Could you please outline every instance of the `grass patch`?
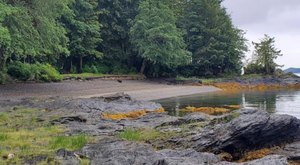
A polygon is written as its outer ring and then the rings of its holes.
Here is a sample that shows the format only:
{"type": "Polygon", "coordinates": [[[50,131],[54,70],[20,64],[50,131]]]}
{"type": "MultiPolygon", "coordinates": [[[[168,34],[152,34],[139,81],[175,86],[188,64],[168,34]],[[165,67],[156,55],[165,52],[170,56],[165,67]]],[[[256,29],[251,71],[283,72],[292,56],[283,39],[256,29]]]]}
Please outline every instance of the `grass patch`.
{"type": "Polygon", "coordinates": [[[48,159],[48,164],[55,164],[54,156],[57,149],[64,148],[68,150],[76,150],[81,148],[88,142],[89,138],[83,135],[68,136],[64,136],[65,128],[60,126],[53,126],[47,121],[42,122],[38,122],[37,118],[46,112],[42,110],[23,108],[18,108],[13,111],[6,113],[1,113],[0,116],[0,164],[23,164],[23,159],[30,158],[42,155],[47,155],[48,159]],[[14,154],[16,156],[14,158],[9,160],[4,158],[10,154],[14,154]]]}
{"type": "Polygon", "coordinates": [[[156,131],[158,130],[150,129],[127,129],[117,135],[119,138],[131,141],[137,141],[144,142],[154,140],[167,138],[172,136],[176,134],[175,133],[167,132],[169,133],[162,132],[156,131]]]}
{"type": "Polygon", "coordinates": [[[76,136],[70,136],[72,137],[62,136],[56,137],[50,140],[49,144],[50,148],[55,149],[66,148],[64,149],[71,150],[77,150],[83,147],[87,142],[87,137],[84,135],[78,135],[76,136]]]}
{"type": "Polygon", "coordinates": [[[106,76],[110,76],[106,74],[87,73],[82,73],[80,74],[63,74],[63,76],[62,74],[63,78],[78,78],[82,79],[93,78],[98,78],[98,77],[100,78],[106,76]]]}
{"type": "Polygon", "coordinates": [[[131,141],[139,141],[143,138],[140,136],[142,136],[140,131],[132,129],[129,129],[125,130],[125,131],[118,134],[118,138],[119,137],[123,139],[125,139],[131,141]]]}
{"type": "Polygon", "coordinates": [[[0,142],[3,142],[7,140],[8,139],[8,135],[6,134],[0,133],[0,142]]]}
{"type": "Polygon", "coordinates": [[[82,73],[80,74],[64,74],[62,75],[63,79],[71,78],[76,79],[81,79],[85,80],[83,79],[96,78],[100,78],[111,77],[109,76],[114,77],[123,76],[127,77],[126,76],[134,78],[139,78],[143,79],[144,77],[143,75],[137,74],[128,74],[124,75],[124,74],[119,75],[107,74],[90,73],[82,73]]]}
{"type": "Polygon", "coordinates": [[[90,165],[91,164],[89,159],[81,159],[80,161],[80,165],[90,165]]]}
{"type": "Polygon", "coordinates": [[[177,76],[176,79],[178,81],[199,81],[202,79],[195,77],[187,77],[177,76]]]}
{"type": "Polygon", "coordinates": [[[2,121],[2,123],[8,121],[9,119],[9,118],[8,114],[4,113],[0,113],[0,122],[1,120],[0,124],[2,121]]]}

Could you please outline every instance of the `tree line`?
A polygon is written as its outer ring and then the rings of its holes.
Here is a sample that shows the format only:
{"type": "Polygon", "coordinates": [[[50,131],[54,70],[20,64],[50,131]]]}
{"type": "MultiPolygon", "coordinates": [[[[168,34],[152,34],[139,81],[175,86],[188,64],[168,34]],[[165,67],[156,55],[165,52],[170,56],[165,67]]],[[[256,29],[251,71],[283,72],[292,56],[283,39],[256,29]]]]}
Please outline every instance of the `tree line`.
{"type": "Polygon", "coordinates": [[[62,73],[71,73],[92,72],[120,74],[135,72],[140,72],[149,76],[157,77],[162,76],[215,76],[240,73],[242,66],[242,59],[247,48],[246,40],[243,31],[234,26],[230,16],[221,4],[223,0],[90,0],[0,0],[0,72],[5,73],[10,65],[14,65],[16,62],[30,64],[50,64],[62,73]]]}

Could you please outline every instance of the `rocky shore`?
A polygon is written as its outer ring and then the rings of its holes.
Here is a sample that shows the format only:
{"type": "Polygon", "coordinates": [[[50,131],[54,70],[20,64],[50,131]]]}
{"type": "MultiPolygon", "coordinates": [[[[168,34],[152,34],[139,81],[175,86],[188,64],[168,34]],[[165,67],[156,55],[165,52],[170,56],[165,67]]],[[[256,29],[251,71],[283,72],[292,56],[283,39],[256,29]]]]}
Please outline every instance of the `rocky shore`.
{"type": "Polygon", "coordinates": [[[201,84],[207,85],[211,85],[220,88],[224,90],[264,90],[285,89],[300,89],[300,77],[299,77],[295,75],[284,74],[286,75],[276,76],[266,76],[250,77],[244,76],[233,78],[229,78],[221,79],[211,82],[207,83],[203,83],[201,84]]]}
{"type": "MultiPolygon", "coordinates": [[[[242,109],[233,111],[222,115],[210,115],[198,112],[196,113],[190,113],[182,117],[169,116],[163,109],[160,104],[149,102],[132,100],[130,96],[122,94],[118,94],[110,97],[103,97],[84,99],[61,98],[59,97],[44,99],[25,99],[10,101],[0,101],[0,108],[1,112],[11,113],[18,107],[34,108],[45,111],[37,117],[37,122],[48,122],[52,125],[61,125],[67,128],[64,134],[69,135],[73,135],[84,134],[93,137],[93,142],[88,143],[81,149],[73,151],[69,151],[64,148],[57,150],[55,158],[59,164],[80,164],[80,159],[88,159],[91,165],[200,165],[233,165],[237,164],[246,165],[285,165],[300,162],[300,120],[292,116],[272,114],[263,111],[242,109]],[[139,138],[120,136],[125,132],[131,132],[139,135],[139,138]],[[269,152],[260,153],[261,150],[269,152]]],[[[37,164],[48,158],[41,155],[28,159],[23,157],[23,164],[37,164]]]]}

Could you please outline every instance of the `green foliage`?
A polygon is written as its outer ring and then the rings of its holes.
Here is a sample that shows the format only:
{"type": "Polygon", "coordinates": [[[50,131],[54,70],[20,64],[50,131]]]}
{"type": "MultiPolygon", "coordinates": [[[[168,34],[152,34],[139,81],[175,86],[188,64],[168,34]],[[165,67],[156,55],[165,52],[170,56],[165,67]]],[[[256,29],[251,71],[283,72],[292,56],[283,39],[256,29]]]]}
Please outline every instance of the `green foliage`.
{"type": "Polygon", "coordinates": [[[192,52],[193,58],[194,74],[200,76],[218,75],[226,73],[239,73],[242,65],[241,61],[247,48],[245,42],[242,31],[234,27],[230,17],[222,6],[220,0],[190,0],[186,8],[184,16],[180,21],[180,26],[186,30],[185,40],[188,45],[188,50],[192,52]]]}
{"type": "Polygon", "coordinates": [[[78,59],[78,66],[79,72],[83,72],[83,58],[89,56],[95,57],[96,58],[100,58],[103,54],[97,50],[97,45],[101,42],[100,33],[100,28],[101,24],[98,21],[98,16],[99,14],[97,10],[98,6],[98,0],[92,0],[89,1],[85,0],[74,0],[70,7],[74,12],[70,15],[64,15],[63,22],[68,30],[68,35],[67,35],[70,40],[69,47],[70,52],[71,50],[71,61],[74,57],[78,59]]]}
{"type": "Polygon", "coordinates": [[[135,130],[131,129],[128,129],[123,132],[119,133],[119,135],[118,135],[120,138],[132,141],[139,141],[141,139],[141,135],[140,131],[135,130]]]}
{"type": "MultiPolygon", "coordinates": [[[[14,61],[33,64],[42,63],[49,63],[65,73],[73,73],[84,72],[110,74],[130,74],[139,71],[154,77],[162,76],[169,77],[180,75],[187,77],[200,76],[214,76],[238,74],[241,68],[241,60],[247,48],[245,44],[246,40],[243,36],[243,31],[233,26],[231,19],[221,4],[222,0],[87,0],[0,0],[0,73],[0,83],[4,83],[8,64],[14,61]]],[[[29,66],[24,65],[9,69],[18,71],[14,73],[10,72],[16,78],[24,80],[59,81],[59,76],[55,70],[49,66],[34,65],[30,67],[34,73],[29,76],[28,71],[29,66]]]]}
{"type": "Polygon", "coordinates": [[[32,0],[30,1],[8,1],[9,5],[13,6],[14,11],[9,15],[7,15],[3,23],[9,30],[11,37],[12,41],[11,46],[12,52],[17,59],[25,59],[29,57],[34,57],[39,59],[47,57],[48,59],[53,60],[57,59],[59,55],[64,54],[68,54],[67,46],[67,42],[66,31],[61,24],[57,23],[57,19],[59,19],[66,11],[67,0],[54,0],[50,1],[46,0],[32,0]]]}
{"type": "Polygon", "coordinates": [[[201,79],[196,77],[187,77],[177,76],[176,79],[178,81],[190,81],[201,82],[201,79]]]}
{"type": "Polygon", "coordinates": [[[33,74],[34,74],[34,79],[37,80],[47,82],[57,82],[62,80],[62,76],[60,74],[54,67],[49,64],[33,64],[31,69],[33,74]]]}
{"type": "Polygon", "coordinates": [[[9,65],[7,73],[14,78],[24,81],[28,80],[32,80],[49,82],[54,81],[54,82],[61,81],[62,79],[62,77],[56,69],[49,64],[30,64],[18,62],[16,62],[9,65]]]}
{"type": "Polygon", "coordinates": [[[110,72],[110,68],[108,66],[104,65],[100,65],[96,66],[98,73],[107,74],[110,72]]]}
{"type": "MultiPolygon", "coordinates": [[[[185,50],[186,46],[183,40],[183,34],[176,26],[176,18],[172,10],[165,4],[161,1],[157,0],[145,0],[140,3],[139,9],[139,13],[136,17],[133,25],[130,32],[131,40],[136,49],[139,53],[139,56],[144,59],[144,65],[147,63],[151,65],[163,65],[171,68],[183,64],[188,64],[191,60],[191,54],[185,50]]],[[[142,66],[141,72],[143,72],[145,66],[142,66]]]]}
{"type": "Polygon", "coordinates": [[[102,64],[97,64],[99,65],[95,64],[97,65],[91,64],[93,65],[84,65],[83,70],[84,73],[88,73],[103,74],[107,74],[111,72],[111,68],[108,67],[102,64]]]}
{"type": "Polygon", "coordinates": [[[10,79],[10,77],[4,72],[0,71],[0,84],[3,84],[9,81],[10,79]]]}
{"type": "Polygon", "coordinates": [[[30,79],[31,77],[32,79],[32,75],[31,68],[30,64],[26,64],[25,62],[25,64],[20,62],[15,62],[8,66],[8,70],[7,73],[14,78],[18,79],[19,80],[25,81],[30,79]]]}
{"type": "MultiPolygon", "coordinates": [[[[15,153],[15,158],[10,160],[4,159],[0,159],[0,164],[24,164],[24,159],[26,159],[42,155],[48,158],[45,162],[38,162],[38,164],[57,164],[57,161],[55,159],[55,153],[58,149],[65,148],[71,150],[75,150],[79,149],[91,139],[85,135],[64,136],[65,128],[58,126],[53,126],[50,124],[51,118],[44,118],[47,120],[37,122],[37,118],[45,114],[46,110],[36,109],[25,109],[21,107],[16,107],[13,111],[0,113],[0,154],[1,158],[11,153],[15,153]]],[[[83,160],[82,163],[87,164],[88,160],[83,160]]]]}
{"type": "Polygon", "coordinates": [[[133,48],[132,44],[130,41],[130,37],[129,33],[133,23],[134,19],[138,13],[138,7],[141,0],[116,0],[112,1],[104,0],[99,0],[99,5],[101,13],[99,19],[102,25],[101,32],[101,36],[103,40],[100,45],[100,49],[103,51],[104,55],[103,62],[108,66],[116,66],[115,62],[119,62],[129,68],[134,66],[135,67],[140,67],[140,60],[136,57],[136,53],[133,48]]]}
{"type": "Polygon", "coordinates": [[[262,65],[255,63],[251,63],[246,66],[244,72],[245,70],[245,74],[258,74],[265,73],[264,67],[262,65]]]}
{"type": "Polygon", "coordinates": [[[280,66],[276,64],[274,60],[278,58],[280,56],[282,56],[281,51],[276,48],[275,47],[274,42],[275,44],[275,38],[272,38],[267,35],[266,34],[262,40],[258,43],[253,42],[254,48],[255,46],[254,57],[255,55],[254,60],[257,66],[262,66],[264,71],[260,73],[273,74],[275,71],[276,67],[280,66]]]}
{"type": "Polygon", "coordinates": [[[0,3],[0,39],[0,71],[3,71],[5,68],[6,61],[9,56],[9,52],[11,44],[11,37],[8,28],[3,26],[3,22],[6,16],[10,15],[13,9],[9,6],[5,5],[1,0],[0,3]]]}
{"type": "Polygon", "coordinates": [[[83,72],[86,73],[99,73],[99,72],[96,66],[94,65],[90,66],[86,65],[83,67],[83,72]]]}
{"type": "Polygon", "coordinates": [[[6,134],[0,133],[0,141],[2,141],[2,142],[7,140],[8,139],[8,135],[6,134]]]}
{"type": "Polygon", "coordinates": [[[87,143],[87,137],[84,135],[78,135],[76,136],[61,136],[53,138],[49,143],[50,148],[55,149],[59,149],[63,148],[68,150],[72,150],[72,151],[80,149],[87,143]]]}

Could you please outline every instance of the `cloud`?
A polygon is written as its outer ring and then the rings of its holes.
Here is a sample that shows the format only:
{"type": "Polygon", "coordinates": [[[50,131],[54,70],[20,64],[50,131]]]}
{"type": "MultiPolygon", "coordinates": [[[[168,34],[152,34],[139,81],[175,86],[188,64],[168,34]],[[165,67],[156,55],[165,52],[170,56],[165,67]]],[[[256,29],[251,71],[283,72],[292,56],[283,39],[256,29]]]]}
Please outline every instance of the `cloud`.
{"type": "MultiPolygon", "coordinates": [[[[281,50],[284,56],[277,59],[278,63],[285,65],[285,68],[294,66],[295,67],[300,67],[300,63],[296,61],[299,59],[300,61],[300,49],[298,45],[300,42],[300,0],[291,0],[287,1],[279,0],[224,0],[223,5],[232,16],[233,22],[236,26],[246,31],[247,32],[246,37],[250,42],[253,41],[258,42],[260,38],[262,38],[265,33],[272,37],[275,37],[276,41],[276,46],[281,50]]],[[[250,56],[251,52],[249,52],[248,57],[250,56]]]]}

